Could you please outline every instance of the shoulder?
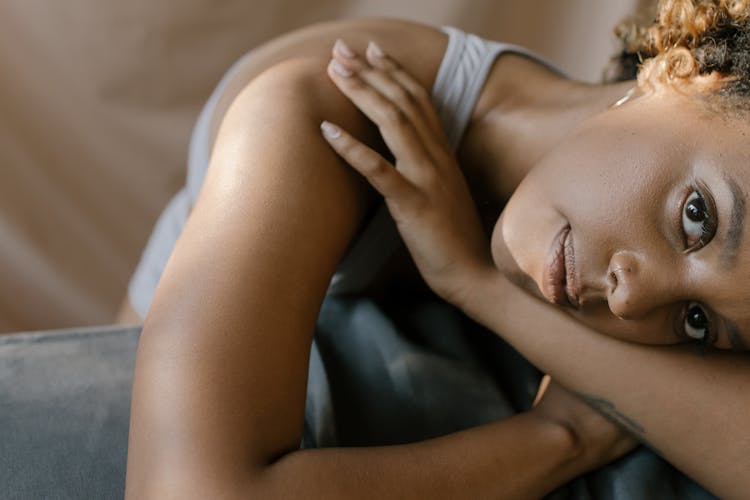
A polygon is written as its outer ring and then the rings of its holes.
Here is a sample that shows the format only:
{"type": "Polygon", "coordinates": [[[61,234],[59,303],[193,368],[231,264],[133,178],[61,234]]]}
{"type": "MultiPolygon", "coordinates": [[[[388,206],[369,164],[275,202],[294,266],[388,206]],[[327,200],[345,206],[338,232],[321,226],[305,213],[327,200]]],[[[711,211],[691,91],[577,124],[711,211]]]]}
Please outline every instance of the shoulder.
{"type": "Polygon", "coordinates": [[[320,87],[326,90],[327,84],[320,79],[331,56],[331,49],[336,39],[342,38],[355,50],[364,53],[369,41],[374,40],[403,65],[427,88],[432,87],[448,43],[447,35],[437,27],[404,20],[373,18],[325,22],[313,25],[279,36],[250,51],[229,72],[215,95],[216,102],[212,118],[212,128],[214,135],[223,116],[236,97],[262,75],[264,80],[286,87],[295,87],[301,85],[312,85],[311,92],[320,87]]]}
{"type": "Polygon", "coordinates": [[[243,68],[250,76],[260,70],[266,69],[286,59],[301,57],[320,57],[327,61],[330,57],[332,46],[336,39],[343,38],[355,51],[364,52],[369,41],[374,40],[392,56],[406,67],[427,86],[435,77],[447,45],[447,36],[437,27],[404,20],[374,18],[337,21],[316,24],[273,39],[252,51],[243,68]]]}

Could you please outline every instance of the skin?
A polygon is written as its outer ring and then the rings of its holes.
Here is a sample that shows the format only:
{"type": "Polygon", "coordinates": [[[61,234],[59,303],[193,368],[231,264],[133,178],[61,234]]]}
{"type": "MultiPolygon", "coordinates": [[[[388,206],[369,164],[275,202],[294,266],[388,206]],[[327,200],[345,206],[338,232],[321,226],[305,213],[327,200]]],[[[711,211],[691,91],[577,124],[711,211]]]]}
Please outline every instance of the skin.
{"type": "Polygon", "coordinates": [[[514,266],[535,285],[527,288],[541,296],[548,252],[557,232],[569,224],[581,299],[580,308],[568,310],[571,315],[592,328],[623,339],[652,344],[668,344],[691,341],[685,330],[685,313],[689,302],[700,304],[709,319],[706,343],[725,349],[743,349],[750,338],[749,292],[742,284],[750,275],[750,247],[742,244],[747,222],[732,228],[733,213],[744,214],[743,201],[750,189],[746,166],[750,153],[746,138],[750,130],[746,121],[725,118],[707,109],[698,98],[666,91],[647,94],[615,109],[601,113],[582,123],[570,137],[546,156],[521,183],[508,204],[492,236],[497,265],[512,274],[514,266]],[[706,246],[695,247],[696,226],[682,217],[688,197],[696,190],[713,203],[717,226],[706,246]],[[730,248],[735,237],[734,253],[730,248]]]}
{"type": "Polygon", "coordinates": [[[579,392],[586,400],[618,421],[664,457],[723,498],[742,498],[748,489],[745,423],[750,400],[744,388],[750,380],[750,369],[744,355],[711,350],[700,353],[688,346],[644,345],[683,343],[688,336],[678,330],[683,320],[665,321],[686,300],[726,316],[737,328],[735,340],[713,320],[717,332],[707,337],[719,347],[736,347],[744,341],[743,278],[747,272],[747,250],[739,243],[745,230],[740,214],[749,181],[743,169],[748,150],[744,140],[747,124],[710,111],[701,97],[661,88],[645,94],[625,107],[601,110],[574,124],[570,135],[551,147],[514,193],[493,234],[491,256],[467,187],[454,160],[442,151],[439,134],[429,132],[430,117],[415,112],[409,99],[373,102],[372,94],[397,95],[398,79],[367,76],[374,71],[393,72],[371,59],[372,67],[353,65],[357,72],[349,78],[335,71],[330,73],[339,88],[377,122],[396,159],[394,167],[347,132],[327,136],[333,148],[381,192],[422,275],[436,292],[503,337],[533,362],[579,392]],[[576,234],[576,267],[583,277],[582,309],[573,313],[539,299],[543,269],[552,242],[567,223],[576,234]],[[715,200],[716,232],[705,245],[685,253],[696,233],[680,214],[694,189],[715,200]],[[411,120],[393,120],[377,109],[393,105],[411,120]],[[520,284],[528,293],[518,293],[520,284]]]}
{"type": "MultiPolygon", "coordinates": [[[[618,428],[555,384],[534,409],[513,418],[435,440],[387,448],[298,450],[303,421],[309,347],[316,317],[334,269],[376,199],[366,182],[339,159],[321,136],[318,126],[323,117],[338,121],[372,147],[383,148],[377,130],[325,75],[334,39],[344,35],[357,50],[363,50],[371,38],[404,57],[421,87],[431,86],[446,44],[446,36],[432,28],[407,23],[374,20],[323,25],[293,34],[259,49],[240,73],[245,81],[232,83],[238,94],[224,98],[229,104],[219,126],[213,155],[202,191],[162,277],[140,337],[134,376],[126,487],[126,498],[291,498],[474,497],[534,498],[591,468],[615,458],[633,446],[618,428]]],[[[508,75],[540,70],[520,58],[508,57],[500,64],[508,75]]]]}
{"type": "MultiPolygon", "coordinates": [[[[572,397],[519,417],[430,442],[391,448],[297,451],[301,428],[310,333],[330,276],[374,199],[363,180],[336,157],[339,153],[354,167],[362,166],[355,147],[346,153],[346,142],[326,144],[316,126],[325,118],[349,131],[338,139],[384,152],[383,145],[360,97],[373,89],[327,70],[328,57],[286,60],[289,54],[345,36],[357,53],[364,54],[367,40],[373,39],[412,73],[417,84],[429,89],[445,44],[444,36],[430,29],[375,22],[322,28],[266,53],[264,72],[241,90],[222,121],[205,186],[161,281],[139,343],[133,394],[126,494],[129,498],[281,496],[427,496],[537,496],[569,478],[613,457],[601,452],[619,439],[606,425],[583,425],[585,413],[572,397]],[[417,53],[402,49],[404,40],[423,42],[425,50],[417,53]]],[[[566,80],[522,58],[505,55],[496,62],[457,157],[466,171],[466,181],[449,155],[435,155],[446,162],[427,190],[420,184],[420,203],[409,203],[398,193],[387,193],[388,203],[402,206],[395,214],[420,271],[434,289],[510,341],[533,362],[631,429],[668,459],[724,497],[737,496],[749,486],[743,480],[747,465],[742,425],[750,402],[739,389],[750,378],[744,358],[711,354],[701,357],[681,347],[653,348],[605,336],[565,312],[520,289],[508,277],[529,276],[541,257],[533,250],[526,257],[512,244],[490,246],[471,199],[503,204],[532,169],[568,141],[568,132],[603,112],[627,90],[625,86],[593,87],[566,80]],[[493,257],[512,271],[498,272],[493,257]]],[[[423,135],[400,149],[388,144],[403,167],[415,146],[439,152],[440,136],[423,135]]],[[[371,114],[386,142],[402,136],[399,127],[431,123],[418,116],[391,123],[371,114]]],[[[359,73],[368,66],[334,52],[336,59],[359,73]]],[[[390,169],[376,169],[367,179],[372,180],[390,169]]],[[[539,239],[547,239],[544,225],[539,239]]]]}

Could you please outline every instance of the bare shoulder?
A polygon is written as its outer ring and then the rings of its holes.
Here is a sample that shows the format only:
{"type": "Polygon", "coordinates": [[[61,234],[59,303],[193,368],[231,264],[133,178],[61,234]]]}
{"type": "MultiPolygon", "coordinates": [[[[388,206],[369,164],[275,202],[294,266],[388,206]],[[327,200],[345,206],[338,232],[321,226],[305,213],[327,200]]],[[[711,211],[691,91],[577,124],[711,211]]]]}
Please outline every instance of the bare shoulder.
{"type": "Polygon", "coordinates": [[[329,58],[333,42],[338,38],[343,38],[353,49],[363,51],[370,40],[375,40],[391,55],[411,68],[418,76],[436,73],[447,42],[447,37],[438,27],[404,20],[377,18],[332,21],[317,24],[291,32],[271,40],[253,50],[253,63],[248,66],[266,66],[280,60],[292,57],[309,56],[319,56],[329,58]]]}
{"type": "Polygon", "coordinates": [[[431,87],[435,79],[447,45],[447,36],[437,27],[404,20],[373,18],[324,22],[287,33],[251,50],[233,69],[218,98],[212,121],[213,138],[226,111],[239,93],[261,74],[279,65],[286,66],[286,72],[300,78],[322,74],[330,58],[332,46],[336,39],[342,38],[356,51],[364,52],[369,41],[375,41],[404,66],[427,88],[431,87]],[[305,62],[298,65],[299,70],[292,71],[293,61],[305,62]],[[318,60],[318,65],[310,62],[318,60]]]}

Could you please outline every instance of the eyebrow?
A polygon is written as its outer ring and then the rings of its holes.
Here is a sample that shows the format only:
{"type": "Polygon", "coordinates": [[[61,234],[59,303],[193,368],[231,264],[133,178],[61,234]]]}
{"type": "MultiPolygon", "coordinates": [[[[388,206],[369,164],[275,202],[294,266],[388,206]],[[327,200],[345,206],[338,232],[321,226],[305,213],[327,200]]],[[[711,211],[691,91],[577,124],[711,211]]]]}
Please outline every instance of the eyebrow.
{"type": "MultiPolygon", "coordinates": [[[[729,226],[727,232],[726,243],[721,253],[721,258],[728,267],[734,266],[738,256],[738,252],[741,245],[743,236],[746,211],[746,198],[742,190],[733,178],[726,176],[725,181],[729,188],[732,198],[732,206],[729,219],[729,226]]],[[[741,333],[736,324],[727,318],[722,317],[723,322],[729,339],[732,350],[737,352],[748,351],[748,343],[741,333]]]]}
{"type": "Polygon", "coordinates": [[[721,258],[725,264],[729,267],[733,266],[737,259],[739,249],[741,245],[744,229],[744,223],[746,212],[746,197],[737,183],[730,177],[726,177],[725,180],[732,196],[732,207],[729,219],[729,226],[727,232],[727,236],[726,243],[721,253],[721,258]]]}

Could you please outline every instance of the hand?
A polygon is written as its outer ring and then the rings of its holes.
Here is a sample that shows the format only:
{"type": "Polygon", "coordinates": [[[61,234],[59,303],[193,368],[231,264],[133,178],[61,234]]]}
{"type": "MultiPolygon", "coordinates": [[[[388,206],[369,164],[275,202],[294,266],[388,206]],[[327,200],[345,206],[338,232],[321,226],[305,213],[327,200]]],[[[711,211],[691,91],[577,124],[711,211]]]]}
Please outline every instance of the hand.
{"type": "Polygon", "coordinates": [[[605,465],[635,448],[637,441],[619,426],[591,407],[580,398],[566,389],[554,382],[549,375],[545,375],[540,384],[538,393],[532,411],[543,418],[554,421],[566,427],[573,435],[580,453],[579,458],[587,464],[585,469],[591,469],[605,465]]]}
{"type": "Polygon", "coordinates": [[[471,288],[473,277],[479,272],[495,271],[487,237],[483,230],[466,182],[449,147],[429,94],[417,81],[372,42],[368,48],[364,60],[339,40],[333,48],[333,58],[328,68],[328,74],[335,84],[378,128],[395,161],[395,165],[336,125],[324,121],[321,127],[325,137],[337,153],[350,165],[363,175],[376,190],[381,193],[416,264],[429,286],[446,300],[458,304],[471,288]]]}

